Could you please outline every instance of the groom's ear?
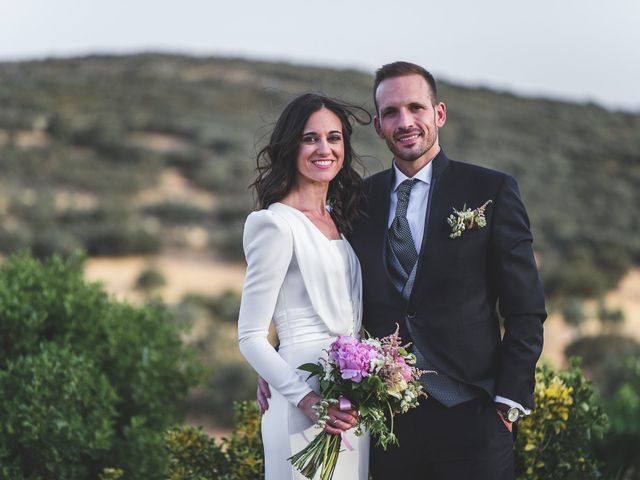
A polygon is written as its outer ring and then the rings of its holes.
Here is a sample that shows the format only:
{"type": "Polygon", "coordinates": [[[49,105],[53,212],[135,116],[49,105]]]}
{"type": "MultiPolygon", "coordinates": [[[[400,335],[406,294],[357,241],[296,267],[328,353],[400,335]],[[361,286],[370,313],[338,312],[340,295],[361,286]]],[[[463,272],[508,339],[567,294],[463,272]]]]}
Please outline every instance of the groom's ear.
{"type": "Polygon", "coordinates": [[[385,137],[383,137],[380,123],[379,119],[377,115],[375,115],[373,121],[374,127],[376,132],[379,137],[383,139],[385,137]]]}
{"type": "Polygon", "coordinates": [[[434,107],[435,112],[435,116],[436,126],[439,128],[443,127],[446,122],[446,105],[442,102],[438,102],[434,107]]]}

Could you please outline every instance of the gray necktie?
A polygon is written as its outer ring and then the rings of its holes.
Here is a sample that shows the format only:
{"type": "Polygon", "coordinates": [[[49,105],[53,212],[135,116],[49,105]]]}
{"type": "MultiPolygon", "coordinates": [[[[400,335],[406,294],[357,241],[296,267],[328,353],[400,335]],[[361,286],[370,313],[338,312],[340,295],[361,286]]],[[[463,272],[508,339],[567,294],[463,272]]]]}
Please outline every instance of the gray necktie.
{"type": "Polygon", "coordinates": [[[389,230],[389,243],[400,263],[408,276],[411,272],[417,260],[418,256],[406,216],[411,190],[416,180],[407,179],[398,186],[397,193],[397,203],[395,215],[389,230]]]}

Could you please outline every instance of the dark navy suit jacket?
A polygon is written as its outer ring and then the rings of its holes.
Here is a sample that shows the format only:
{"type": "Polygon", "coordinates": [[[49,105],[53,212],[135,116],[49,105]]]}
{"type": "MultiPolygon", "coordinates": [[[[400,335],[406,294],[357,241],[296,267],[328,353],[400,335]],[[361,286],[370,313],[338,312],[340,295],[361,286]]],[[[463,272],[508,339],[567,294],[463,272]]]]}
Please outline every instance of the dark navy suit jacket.
{"type": "Polygon", "coordinates": [[[529,220],[514,179],[504,173],[448,159],[442,150],[433,160],[433,173],[425,226],[415,282],[409,302],[405,301],[391,283],[386,260],[387,233],[393,169],[386,170],[365,179],[365,217],[356,224],[349,238],[361,262],[363,278],[363,323],[366,330],[378,338],[394,331],[396,322],[400,325],[403,339],[412,341],[437,369],[462,382],[480,387],[492,397],[497,394],[515,401],[528,408],[533,408],[535,365],[541,353],[543,341],[542,325],[546,317],[543,291],[533,253],[529,220]],[[485,210],[487,227],[464,231],[461,237],[452,240],[447,217],[464,206],[474,209],[488,200],[492,200],[485,210]],[[410,321],[415,336],[411,339],[405,324],[410,321]],[[504,319],[504,337],[501,333],[498,312],[504,319]]]}

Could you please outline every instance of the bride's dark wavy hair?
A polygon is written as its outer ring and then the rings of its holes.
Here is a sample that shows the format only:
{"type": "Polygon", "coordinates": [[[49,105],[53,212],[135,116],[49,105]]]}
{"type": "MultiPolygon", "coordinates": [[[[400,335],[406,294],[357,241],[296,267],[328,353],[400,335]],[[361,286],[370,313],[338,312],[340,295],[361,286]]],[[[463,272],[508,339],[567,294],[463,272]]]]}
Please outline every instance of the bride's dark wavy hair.
{"type": "Polygon", "coordinates": [[[326,108],[335,114],[341,121],[344,146],[344,166],[329,184],[327,199],[331,209],[331,215],[339,231],[345,233],[350,232],[355,221],[361,214],[360,208],[362,193],[362,178],[354,168],[354,164],[361,165],[358,155],[354,152],[351,144],[352,122],[367,126],[371,121],[371,116],[367,110],[317,93],[305,93],[292,100],[285,108],[276,123],[268,144],[258,152],[256,161],[258,174],[256,179],[250,186],[255,189],[257,200],[257,208],[263,209],[285,197],[294,185],[297,173],[296,161],[302,139],[303,130],[310,116],[321,109],[326,108]]]}

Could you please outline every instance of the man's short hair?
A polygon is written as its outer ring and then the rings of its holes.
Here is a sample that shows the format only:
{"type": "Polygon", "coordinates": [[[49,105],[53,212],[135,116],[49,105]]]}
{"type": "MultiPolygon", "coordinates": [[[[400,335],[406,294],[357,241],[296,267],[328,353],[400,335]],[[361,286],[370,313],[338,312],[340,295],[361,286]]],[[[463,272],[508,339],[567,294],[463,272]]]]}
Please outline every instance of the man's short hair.
{"type": "Polygon", "coordinates": [[[378,105],[376,97],[376,91],[381,82],[387,79],[392,78],[416,74],[422,76],[425,80],[430,88],[432,93],[431,98],[433,106],[438,102],[437,97],[437,89],[434,77],[427,70],[420,66],[409,62],[398,61],[393,63],[385,64],[376,71],[373,91],[373,95],[376,111],[378,114],[378,105]]]}

